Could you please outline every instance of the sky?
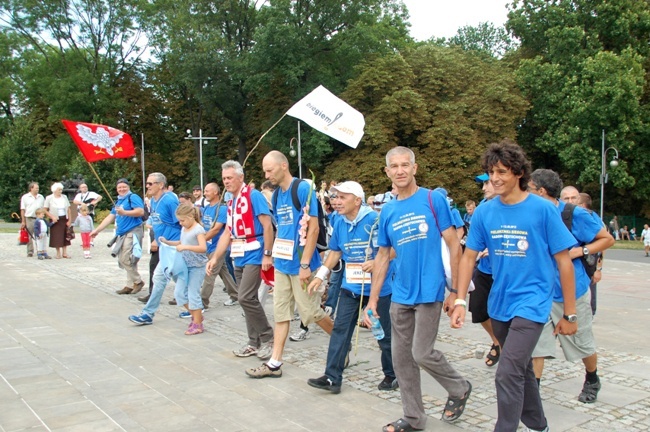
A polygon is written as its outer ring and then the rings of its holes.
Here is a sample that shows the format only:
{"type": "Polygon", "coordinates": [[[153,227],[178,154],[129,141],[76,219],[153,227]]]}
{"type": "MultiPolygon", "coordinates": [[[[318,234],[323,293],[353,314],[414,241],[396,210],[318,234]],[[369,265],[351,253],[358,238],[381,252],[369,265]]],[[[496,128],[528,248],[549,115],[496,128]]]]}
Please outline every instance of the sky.
{"type": "Polygon", "coordinates": [[[403,0],[409,11],[411,27],[411,36],[420,41],[429,39],[431,36],[448,38],[454,36],[459,28],[468,25],[475,26],[482,22],[490,21],[496,26],[502,26],[507,20],[507,10],[506,5],[513,0],[403,0]]]}

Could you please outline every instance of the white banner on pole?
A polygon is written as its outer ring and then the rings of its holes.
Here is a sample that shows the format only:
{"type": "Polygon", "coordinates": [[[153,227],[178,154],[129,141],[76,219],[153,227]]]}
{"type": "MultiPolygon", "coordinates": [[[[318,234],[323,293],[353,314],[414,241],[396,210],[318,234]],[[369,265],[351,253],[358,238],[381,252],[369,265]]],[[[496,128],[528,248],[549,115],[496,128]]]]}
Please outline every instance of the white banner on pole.
{"type": "Polygon", "coordinates": [[[315,89],[289,109],[287,114],[305,122],[315,129],[353,148],[357,147],[364,133],[365,121],[363,115],[348,104],[333,94],[321,85],[315,89]]]}

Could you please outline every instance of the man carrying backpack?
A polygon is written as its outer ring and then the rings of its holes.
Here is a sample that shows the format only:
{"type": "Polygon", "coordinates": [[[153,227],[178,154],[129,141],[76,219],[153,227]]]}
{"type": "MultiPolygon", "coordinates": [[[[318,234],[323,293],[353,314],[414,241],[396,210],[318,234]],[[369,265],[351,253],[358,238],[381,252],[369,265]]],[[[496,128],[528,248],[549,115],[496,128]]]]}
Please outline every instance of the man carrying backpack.
{"type": "Polygon", "coordinates": [[[558,173],[547,169],[538,169],[532,173],[528,191],[538,195],[555,204],[565,224],[576,239],[577,244],[568,251],[574,265],[576,296],[576,315],[563,316],[563,306],[564,300],[561,292],[559,274],[556,278],[553,294],[553,302],[550,319],[545,326],[533,353],[533,366],[538,383],[541,378],[545,358],[555,358],[555,342],[554,333],[555,325],[563,318],[570,322],[577,322],[579,331],[574,335],[557,335],[566,359],[570,361],[582,360],[586,370],[586,379],[578,399],[582,403],[594,403],[601,386],[597,371],[597,358],[596,347],[592,330],[592,316],[589,287],[591,277],[586,270],[590,265],[591,255],[601,252],[613,245],[614,240],[600,224],[584,209],[558,200],[563,185],[558,173]],[[569,211],[564,211],[567,206],[569,211]]]}
{"type": "Polygon", "coordinates": [[[91,232],[92,239],[110,224],[115,221],[117,226],[116,237],[112,251],[113,256],[118,258],[119,266],[127,271],[127,283],[122,289],[115,291],[119,294],[136,294],[142,289],[144,283],[138,271],[137,265],[139,257],[133,257],[134,244],[142,245],[143,229],[144,204],[142,198],[130,191],[130,184],[127,179],[122,178],[118,180],[116,185],[118,196],[116,203],[111,212],[96,229],[91,232]]]}
{"type": "Polygon", "coordinates": [[[275,269],[274,304],[274,316],[276,323],[274,331],[274,341],[271,359],[259,367],[246,370],[246,374],[253,378],[282,377],[282,355],[289,332],[290,322],[293,317],[293,303],[297,306],[301,319],[306,326],[313,322],[317,323],[326,333],[331,334],[334,322],[319,306],[319,293],[309,294],[306,289],[315,272],[322,264],[316,246],[319,231],[318,213],[319,203],[314,190],[308,183],[293,177],[289,171],[289,164],[286,156],[277,151],[271,151],[263,158],[263,167],[266,177],[273,184],[278,186],[276,199],[272,199],[273,205],[272,211],[277,223],[277,235],[271,253],[275,269]],[[300,203],[300,210],[296,209],[292,197],[293,185],[298,181],[297,192],[300,203]]]}

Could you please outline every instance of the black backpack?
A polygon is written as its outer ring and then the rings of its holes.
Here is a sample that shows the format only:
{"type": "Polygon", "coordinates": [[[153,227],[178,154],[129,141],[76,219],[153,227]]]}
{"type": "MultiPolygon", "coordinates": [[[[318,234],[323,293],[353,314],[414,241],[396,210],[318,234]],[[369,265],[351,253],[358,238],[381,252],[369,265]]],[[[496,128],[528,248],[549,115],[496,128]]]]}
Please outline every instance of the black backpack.
{"type": "MultiPolygon", "coordinates": [[[[318,221],[319,231],[316,246],[317,251],[323,251],[328,250],[327,229],[328,219],[320,202],[317,199],[318,211],[318,221]]],[[[291,188],[291,194],[294,207],[298,212],[301,212],[303,207],[300,202],[298,195],[298,190],[299,184],[304,180],[298,180],[296,181],[292,181],[291,188]]],[[[277,188],[273,193],[272,198],[272,207],[274,210],[277,206],[278,194],[279,192],[277,188]]]]}
{"type": "MultiPolygon", "coordinates": [[[[591,279],[596,271],[597,265],[598,260],[601,254],[597,253],[595,254],[591,254],[585,257],[584,255],[580,258],[582,262],[584,268],[589,278],[591,279]]],[[[576,205],[567,202],[564,209],[561,213],[563,222],[571,233],[572,227],[573,213],[576,205]]],[[[581,243],[582,247],[586,243],[581,243]]]]}
{"type": "MultiPolygon", "coordinates": [[[[149,217],[149,212],[148,208],[146,204],[143,205],[144,212],[143,216],[141,218],[143,222],[147,221],[149,217]]],[[[132,209],[134,208],[131,201],[131,197],[132,193],[131,192],[128,196],[128,201],[131,208],[132,209]]]]}

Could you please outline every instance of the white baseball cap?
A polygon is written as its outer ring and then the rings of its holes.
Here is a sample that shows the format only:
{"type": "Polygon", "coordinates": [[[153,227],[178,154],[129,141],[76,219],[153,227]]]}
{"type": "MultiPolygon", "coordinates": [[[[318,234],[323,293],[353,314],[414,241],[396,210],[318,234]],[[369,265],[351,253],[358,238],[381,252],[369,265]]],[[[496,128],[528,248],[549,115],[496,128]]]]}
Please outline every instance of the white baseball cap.
{"type": "Polygon", "coordinates": [[[347,193],[352,194],[364,200],[365,200],[365,195],[362,187],[359,183],[352,181],[346,181],[330,188],[331,191],[335,191],[343,193],[347,193]]]}

